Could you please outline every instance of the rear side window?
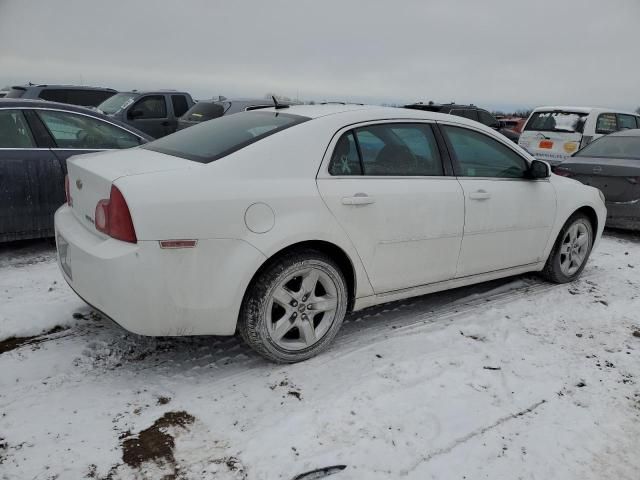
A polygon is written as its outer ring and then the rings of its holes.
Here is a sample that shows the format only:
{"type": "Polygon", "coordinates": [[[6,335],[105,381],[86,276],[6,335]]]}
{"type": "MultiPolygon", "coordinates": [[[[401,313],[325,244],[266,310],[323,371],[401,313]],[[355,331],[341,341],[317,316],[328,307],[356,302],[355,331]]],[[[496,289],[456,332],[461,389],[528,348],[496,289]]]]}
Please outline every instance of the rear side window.
{"type": "Polygon", "coordinates": [[[71,149],[119,149],[132,147],[140,145],[140,139],[136,136],[119,127],[92,117],[67,112],[43,110],[37,110],[38,115],[54,139],[58,148],[71,149]]]}
{"type": "Polygon", "coordinates": [[[232,153],[278,132],[309,120],[308,117],[278,112],[268,112],[259,110],[221,117],[205,123],[201,123],[145,145],[142,148],[203,163],[209,163],[232,153]]]}
{"type": "Polygon", "coordinates": [[[67,103],[77,105],[91,107],[96,107],[104,101],[114,95],[115,92],[101,90],[85,89],[80,89],[76,90],[68,90],[67,99],[67,103]]]}
{"type": "Polygon", "coordinates": [[[129,111],[130,116],[137,119],[142,119],[167,118],[167,111],[165,99],[163,95],[149,95],[144,97],[134,104],[129,111]],[[132,112],[139,112],[137,115],[132,112]]]}
{"type": "Polygon", "coordinates": [[[456,175],[466,177],[513,178],[523,178],[528,167],[527,162],[512,150],[496,140],[482,133],[464,128],[448,126],[443,126],[442,128],[453,150],[454,158],[457,162],[456,175]]]}
{"type": "Polygon", "coordinates": [[[68,95],[68,91],[59,89],[45,89],[40,92],[39,97],[44,100],[57,102],[64,103],[68,103],[67,99],[68,95]]]}
{"type": "Polygon", "coordinates": [[[618,130],[627,129],[637,129],[636,117],[632,115],[618,114],[618,130]]]}
{"type": "Polygon", "coordinates": [[[414,124],[394,123],[390,124],[373,125],[356,129],[342,137],[337,144],[333,154],[329,169],[331,175],[402,176],[443,176],[443,169],[436,141],[430,125],[424,124],[414,124]],[[356,140],[359,148],[360,158],[351,137],[356,140]],[[361,167],[357,164],[361,158],[361,167]]]}
{"type": "Polygon", "coordinates": [[[171,95],[172,104],[175,116],[178,117],[182,116],[188,109],[188,103],[186,97],[183,95],[171,95]]]}
{"type": "Polygon", "coordinates": [[[0,110],[0,148],[32,148],[36,146],[31,132],[21,110],[0,110]]]}
{"type": "Polygon", "coordinates": [[[525,131],[543,131],[573,133],[583,133],[584,127],[588,114],[581,112],[557,111],[540,111],[533,113],[524,128],[525,131]]]}
{"type": "Polygon", "coordinates": [[[336,144],[332,156],[329,168],[329,173],[334,176],[353,175],[362,175],[362,171],[360,159],[354,137],[353,132],[348,132],[341,137],[336,144]]]}
{"type": "Polygon", "coordinates": [[[606,113],[598,115],[596,125],[596,134],[607,134],[612,133],[618,130],[616,115],[612,113],[606,113]]]}

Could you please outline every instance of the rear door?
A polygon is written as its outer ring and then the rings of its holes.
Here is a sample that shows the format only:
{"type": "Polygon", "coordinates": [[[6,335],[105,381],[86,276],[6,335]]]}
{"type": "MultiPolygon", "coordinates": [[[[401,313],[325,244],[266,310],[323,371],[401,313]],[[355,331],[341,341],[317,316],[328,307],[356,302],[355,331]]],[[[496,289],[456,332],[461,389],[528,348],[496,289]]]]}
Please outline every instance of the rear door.
{"type": "Polygon", "coordinates": [[[353,243],[362,260],[374,290],[377,294],[447,280],[454,277],[461,240],[464,218],[464,201],[460,184],[445,169],[432,125],[427,123],[410,123],[397,122],[371,124],[341,132],[334,139],[328,150],[329,161],[325,161],[317,182],[321,196],[353,243]]]}
{"type": "Polygon", "coordinates": [[[60,163],[46,145],[39,144],[37,135],[32,131],[27,120],[28,110],[18,109],[0,109],[0,186],[0,241],[49,236],[53,235],[53,223],[52,214],[64,201],[63,175],[60,163]]]}
{"type": "Polygon", "coordinates": [[[159,138],[167,135],[175,131],[177,125],[177,121],[173,124],[171,118],[166,96],[162,94],[155,94],[153,95],[144,95],[128,108],[126,114],[126,121],[131,124],[136,128],[155,138],[159,138]]]}

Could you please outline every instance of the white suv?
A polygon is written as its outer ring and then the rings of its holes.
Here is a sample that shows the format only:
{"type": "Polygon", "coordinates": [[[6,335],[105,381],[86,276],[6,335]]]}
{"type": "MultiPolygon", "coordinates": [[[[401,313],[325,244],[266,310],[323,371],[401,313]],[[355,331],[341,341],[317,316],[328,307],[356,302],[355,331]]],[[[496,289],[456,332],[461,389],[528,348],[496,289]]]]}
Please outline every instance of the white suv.
{"type": "Polygon", "coordinates": [[[640,128],[640,116],[632,113],[617,111],[613,109],[585,107],[547,106],[534,109],[527,121],[519,139],[518,144],[538,159],[546,161],[552,165],[556,165],[595,139],[620,130],[640,128]]]}

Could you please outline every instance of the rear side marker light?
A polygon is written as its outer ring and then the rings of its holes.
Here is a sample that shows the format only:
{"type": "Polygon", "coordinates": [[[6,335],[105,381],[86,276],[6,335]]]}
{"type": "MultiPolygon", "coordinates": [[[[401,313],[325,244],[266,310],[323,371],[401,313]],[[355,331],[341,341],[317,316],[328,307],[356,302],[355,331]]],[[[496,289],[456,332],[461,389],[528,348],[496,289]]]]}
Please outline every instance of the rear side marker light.
{"type": "Polygon", "coordinates": [[[187,240],[183,239],[181,240],[167,240],[159,241],[160,247],[164,249],[172,249],[193,248],[197,246],[197,240],[187,240]]]}

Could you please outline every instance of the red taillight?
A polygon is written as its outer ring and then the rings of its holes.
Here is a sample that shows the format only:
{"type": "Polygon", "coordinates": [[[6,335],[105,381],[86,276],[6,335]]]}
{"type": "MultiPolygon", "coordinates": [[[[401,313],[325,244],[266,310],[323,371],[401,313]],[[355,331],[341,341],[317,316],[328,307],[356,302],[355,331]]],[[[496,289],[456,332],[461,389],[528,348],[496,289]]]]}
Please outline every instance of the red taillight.
{"type": "Polygon", "coordinates": [[[128,206],[120,190],[114,185],[112,185],[109,200],[104,199],[99,201],[96,207],[94,220],[96,229],[116,239],[132,243],[137,243],[137,239],[128,206]]]}
{"type": "Polygon", "coordinates": [[[65,180],[64,182],[66,203],[70,206],[72,206],[73,202],[70,194],[69,181],[69,176],[65,174],[65,180]]]}

